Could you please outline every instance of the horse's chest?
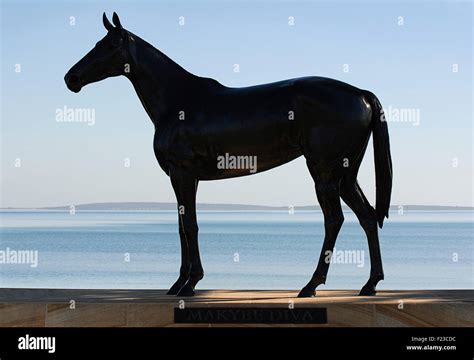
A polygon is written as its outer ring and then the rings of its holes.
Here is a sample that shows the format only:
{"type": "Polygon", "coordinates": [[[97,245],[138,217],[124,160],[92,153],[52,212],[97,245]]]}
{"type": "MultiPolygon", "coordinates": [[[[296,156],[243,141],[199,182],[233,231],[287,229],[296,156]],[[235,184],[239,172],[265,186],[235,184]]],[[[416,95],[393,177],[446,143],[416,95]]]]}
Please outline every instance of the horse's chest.
{"type": "Polygon", "coordinates": [[[184,166],[191,163],[195,157],[195,146],[193,146],[189,132],[184,129],[172,129],[162,132],[157,131],[154,138],[154,152],[157,159],[161,166],[166,168],[172,164],[180,166],[184,166]]]}

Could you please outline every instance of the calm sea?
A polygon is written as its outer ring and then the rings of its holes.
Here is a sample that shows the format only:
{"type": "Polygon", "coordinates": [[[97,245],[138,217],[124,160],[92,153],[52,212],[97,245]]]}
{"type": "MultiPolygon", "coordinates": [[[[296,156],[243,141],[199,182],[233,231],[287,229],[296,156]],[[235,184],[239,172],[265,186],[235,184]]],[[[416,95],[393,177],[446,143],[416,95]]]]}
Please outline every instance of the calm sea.
{"type": "MultiPolygon", "coordinates": [[[[177,214],[173,211],[80,211],[72,215],[68,212],[50,211],[0,211],[0,253],[22,250],[37,251],[37,267],[31,258],[29,264],[0,263],[0,287],[95,288],[168,288],[176,279],[180,264],[180,252],[177,228],[177,214]]],[[[229,289],[299,289],[308,281],[315,268],[320,251],[324,232],[321,211],[296,211],[293,215],[283,211],[200,211],[199,216],[201,256],[206,276],[199,285],[200,289],[224,288],[229,289]]],[[[394,211],[380,233],[386,281],[380,282],[379,289],[442,289],[473,288],[473,211],[405,211],[404,215],[394,211]]],[[[347,212],[337,243],[327,282],[321,289],[359,289],[367,280],[370,269],[369,257],[366,238],[352,213],[347,212]]]]}

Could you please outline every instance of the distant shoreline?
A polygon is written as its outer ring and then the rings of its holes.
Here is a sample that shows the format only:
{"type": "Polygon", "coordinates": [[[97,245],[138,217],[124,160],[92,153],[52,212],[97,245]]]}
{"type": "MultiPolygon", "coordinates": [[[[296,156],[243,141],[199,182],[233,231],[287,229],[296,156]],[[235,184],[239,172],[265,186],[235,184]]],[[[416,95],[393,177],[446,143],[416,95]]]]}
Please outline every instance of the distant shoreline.
{"type": "MultiPolygon", "coordinates": [[[[176,210],[176,203],[172,202],[107,202],[105,203],[98,203],[76,204],[53,207],[38,207],[26,208],[14,207],[0,208],[0,210],[42,210],[69,211],[73,205],[76,211],[94,211],[163,211],[176,210]]],[[[318,205],[271,206],[242,204],[221,204],[201,203],[197,205],[197,209],[203,211],[287,211],[292,208],[296,211],[309,210],[322,210],[318,205]]],[[[432,211],[474,210],[474,207],[466,206],[447,206],[425,205],[394,205],[389,208],[396,211],[402,206],[404,211],[423,210],[432,211]]],[[[343,206],[343,210],[349,210],[348,206],[343,206]]]]}

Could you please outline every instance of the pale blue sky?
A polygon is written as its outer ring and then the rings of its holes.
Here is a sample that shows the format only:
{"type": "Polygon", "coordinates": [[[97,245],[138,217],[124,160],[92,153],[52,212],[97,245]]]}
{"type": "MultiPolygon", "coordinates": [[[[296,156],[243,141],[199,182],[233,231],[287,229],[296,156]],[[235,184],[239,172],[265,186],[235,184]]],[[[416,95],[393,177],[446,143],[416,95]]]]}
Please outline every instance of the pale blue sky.
{"type": "MultiPolygon", "coordinates": [[[[384,4],[369,2],[200,2],[196,1],[162,2],[117,1],[109,2],[44,2],[2,1],[1,35],[2,197],[0,206],[48,206],[110,201],[175,201],[168,178],[157,165],[152,148],[153,128],[130,83],[123,77],[110,79],[85,87],[78,95],[68,91],[63,81],[64,74],[106,34],[101,21],[102,11],[118,12],[124,27],[146,40],[193,73],[214,78],[228,86],[244,86],[309,75],[332,77],[374,92],[386,107],[420,109],[420,123],[389,122],[395,175],[393,195],[393,204],[472,205],[473,164],[472,159],[472,4],[459,2],[389,2],[384,4]],[[64,106],[95,109],[95,125],[56,122],[56,109],[64,106]],[[288,26],[288,16],[294,16],[295,26],[288,26]],[[179,16],[185,16],[185,26],[179,26],[179,16]],[[240,64],[240,73],[233,72],[233,64],[240,64]],[[130,158],[131,167],[124,167],[124,158],[130,158]],[[70,26],[70,16],[75,16],[76,25],[70,26]],[[15,72],[15,64],[21,64],[21,73],[15,72]],[[21,167],[15,167],[16,158],[21,158],[21,167]],[[459,72],[452,72],[453,64],[458,64],[459,72]],[[344,63],[349,65],[349,73],[343,71],[344,63]]],[[[303,158],[284,166],[258,175],[213,182],[201,182],[197,201],[280,205],[307,205],[316,203],[312,182],[303,158]]],[[[370,144],[359,177],[367,197],[373,202],[374,188],[373,157],[370,144]]]]}

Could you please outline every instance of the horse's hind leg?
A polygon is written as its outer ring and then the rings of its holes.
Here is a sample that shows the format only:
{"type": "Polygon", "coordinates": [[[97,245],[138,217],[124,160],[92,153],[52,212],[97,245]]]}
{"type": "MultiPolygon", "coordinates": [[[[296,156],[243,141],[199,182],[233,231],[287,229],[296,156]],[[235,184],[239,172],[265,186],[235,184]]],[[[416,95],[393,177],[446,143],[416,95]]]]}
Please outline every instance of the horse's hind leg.
{"type": "Polygon", "coordinates": [[[341,196],[344,202],[351,208],[358,218],[359,221],[367,236],[368,242],[371,266],[370,277],[366,284],[362,288],[359,295],[366,296],[375,295],[376,291],[375,289],[378,282],[384,278],[378,234],[377,219],[375,211],[365,197],[356,180],[344,179],[341,185],[341,196]]]}
{"type": "Polygon", "coordinates": [[[321,284],[325,283],[335,242],[340,229],[343,223],[344,219],[340,201],[339,180],[331,178],[321,178],[317,176],[313,165],[307,160],[308,167],[315,182],[316,194],[324,216],[325,236],[317,267],[310,281],[300,292],[298,297],[309,297],[314,296],[316,287],[321,284]]]}

